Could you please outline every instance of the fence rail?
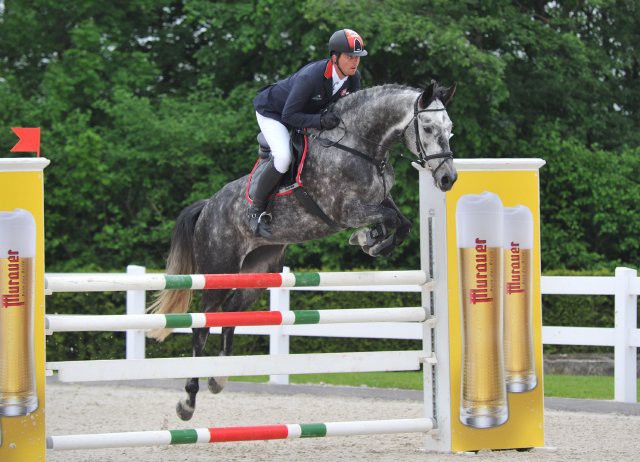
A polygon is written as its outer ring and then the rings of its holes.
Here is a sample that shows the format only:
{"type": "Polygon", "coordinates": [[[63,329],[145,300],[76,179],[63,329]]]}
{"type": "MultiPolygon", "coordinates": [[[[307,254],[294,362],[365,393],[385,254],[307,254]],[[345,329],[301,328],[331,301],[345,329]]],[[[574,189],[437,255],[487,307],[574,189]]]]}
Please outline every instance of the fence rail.
{"type": "MultiPolygon", "coordinates": [[[[640,346],[640,331],[637,324],[637,297],[640,293],[640,279],[637,275],[637,270],[626,268],[617,268],[613,277],[593,277],[541,276],[541,295],[598,295],[615,296],[615,320],[613,328],[542,326],[542,344],[601,346],[610,346],[614,348],[615,366],[615,385],[614,400],[622,402],[637,402],[637,350],[640,346]]],[[[298,325],[237,327],[236,334],[270,335],[270,355],[289,355],[289,337],[294,336],[349,337],[354,338],[422,339],[422,330],[419,325],[400,323],[368,323],[342,325],[298,325]]],[[[298,288],[292,287],[270,289],[270,310],[275,311],[290,311],[290,291],[320,291],[421,292],[419,285],[391,286],[370,286],[350,287],[334,286],[298,288]]],[[[126,335],[126,359],[145,359],[145,339],[143,331],[129,330],[126,335]]],[[[144,314],[146,295],[144,291],[127,291],[127,314],[144,314]]],[[[272,375],[270,381],[274,383],[285,384],[289,382],[289,375],[272,375]]],[[[126,273],[140,275],[145,273],[145,267],[130,265],[126,273]]],[[[190,328],[179,328],[175,332],[191,332],[190,328]]],[[[212,333],[219,333],[221,328],[211,328],[212,333]]]]}

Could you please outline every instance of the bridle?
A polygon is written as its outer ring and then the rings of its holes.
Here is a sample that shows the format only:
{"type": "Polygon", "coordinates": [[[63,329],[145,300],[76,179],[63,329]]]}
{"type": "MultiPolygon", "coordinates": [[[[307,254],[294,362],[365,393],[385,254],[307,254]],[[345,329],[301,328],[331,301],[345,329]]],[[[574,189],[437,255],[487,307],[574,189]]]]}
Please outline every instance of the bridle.
{"type": "Polygon", "coordinates": [[[434,159],[443,159],[432,173],[434,175],[447,160],[453,160],[453,153],[451,150],[447,151],[442,151],[438,153],[429,155],[426,152],[421,142],[418,121],[418,116],[420,113],[445,111],[445,107],[433,109],[426,109],[418,110],[418,104],[420,99],[420,95],[414,103],[414,114],[412,118],[402,131],[401,136],[404,136],[406,131],[413,122],[413,125],[415,133],[416,149],[418,153],[418,163],[424,168],[430,168],[428,165],[428,161],[434,159]]]}

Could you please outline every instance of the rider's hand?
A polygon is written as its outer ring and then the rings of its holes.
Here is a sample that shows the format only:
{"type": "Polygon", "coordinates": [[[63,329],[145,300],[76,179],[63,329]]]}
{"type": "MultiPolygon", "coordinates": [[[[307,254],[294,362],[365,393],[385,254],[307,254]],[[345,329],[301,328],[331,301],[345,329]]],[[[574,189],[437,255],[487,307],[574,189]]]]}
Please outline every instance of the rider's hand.
{"type": "Polygon", "coordinates": [[[334,113],[329,111],[322,114],[320,120],[321,128],[324,130],[330,130],[336,128],[340,122],[340,118],[334,113]]]}

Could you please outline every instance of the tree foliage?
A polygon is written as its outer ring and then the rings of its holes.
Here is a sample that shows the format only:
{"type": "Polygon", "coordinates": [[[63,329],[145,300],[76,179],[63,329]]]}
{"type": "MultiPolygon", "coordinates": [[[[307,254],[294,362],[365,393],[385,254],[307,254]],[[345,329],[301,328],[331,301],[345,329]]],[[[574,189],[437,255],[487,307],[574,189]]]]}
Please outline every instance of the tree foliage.
{"type": "MultiPolygon", "coordinates": [[[[351,27],[361,34],[370,53],[361,63],[365,87],[392,81],[421,87],[433,77],[444,83],[459,82],[457,97],[449,112],[455,124],[454,151],[462,158],[541,157],[548,162],[541,172],[543,262],[545,269],[603,267],[625,264],[637,267],[640,244],[635,216],[640,198],[638,179],[640,83],[639,73],[640,5],[634,0],[586,0],[578,2],[505,1],[331,0],[264,0],[221,2],[205,0],[134,0],[127,2],[24,0],[0,3],[0,108],[0,146],[7,153],[15,140],[8,126],[41,126],[44,155],[53,161],[46,175],[47,270],[118,269],[131,262],[162,268],[174,219],[184,205],[214,193],[223,184],[249,171],[254,160],[256,127],[251,101],[258,88],[294,71],[307,62],[325,57],[327,39],[336,28],[351,27]]],[[[409,268],[418,266],[416,231],[409,242],[389,259],[373,261],[345,243],[347,233],[291,248],[286,261],[291,266],[409,268]]],[[[393,193],[401,209],[417,222],[417,183],[410,165],[395,159],[398,182],[393,193]]]]}

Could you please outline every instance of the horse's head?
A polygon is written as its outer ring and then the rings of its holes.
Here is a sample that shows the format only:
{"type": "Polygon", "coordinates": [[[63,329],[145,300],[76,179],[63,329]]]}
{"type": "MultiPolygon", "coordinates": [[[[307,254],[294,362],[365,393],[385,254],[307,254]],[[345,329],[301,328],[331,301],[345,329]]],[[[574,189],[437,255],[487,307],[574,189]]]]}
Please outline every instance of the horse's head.
{"type": "Polygon", "coordinates": [[[453,154],[450,148],[449,139],[453,136],[452,131],[453,125],[447,113],[446,108],[452,100],[456,88],[455,84],[450,88],[439,86],[433,79],[430,85],[426,88],[414,103],[414,116],[404,131],[404,141],[407,147],[416,155],[423,166],[428,166],[432,173],[437,186],[442,191],[449,191],[457,179],[457,173],[453,164],[453,154]]]}

